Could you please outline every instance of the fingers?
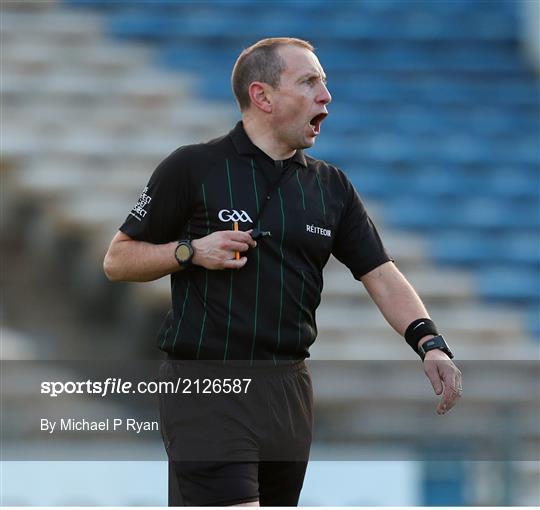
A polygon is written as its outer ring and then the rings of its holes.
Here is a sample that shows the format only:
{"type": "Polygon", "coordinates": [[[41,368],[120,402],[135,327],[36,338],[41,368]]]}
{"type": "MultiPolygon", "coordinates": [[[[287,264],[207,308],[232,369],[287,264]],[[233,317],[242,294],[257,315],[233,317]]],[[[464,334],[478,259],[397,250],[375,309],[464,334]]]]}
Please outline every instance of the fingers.
{"type": "Polygon", "coordinates": [[[439,395],[443,392],[443,386],[437,365],[438,362],[434,360],[426,360],[424,363],[424,370],[436,394],[439,395]]]}
{"type": "Polygon", "coordinates": [[[252,247],[247,244],[247,243],[236,241],[230,240],[232,241],[227,241],[222,243],[221,248],[222,249],[233,252],[238,251],[242,252],[248,250],[252,247]]]}
{"type": "Polygon", "coordinates": [[[453,363],[449,361],[445,362],[439,362],[438,367],[439,371],[444,387],[441,400],[437,408],[437,414],[444,414],[452,409],[456,405],[462,394],[462,384],[461,373],[453,363]]]}
{"type": "Polygon", "coordinates": [[[454,407],[461,396],[463,391],[462,388],[461,373],[453,364],[446,372],[443,378],[445,388],[443,394],[441,405],[442,409],[445,413],[454,407]]]}
{"type": "Polygon", "coordinates": [[[256,241],[251,237],[250,232],[252,231],[241,232],[243,231],[222,231],[221,234],[227,241],[231,241],[248,244],[247,245],[252,248],[255,248],[257,245],[256,241]]]}
{"type": "Polygon", "coordinates": [[[232,259],[223,261],[222,268],[223,269],[239,269],[243,267],[247,262],[247,257],[243,256],[245,257],[242,257],[238,260],[232,259]]]}
{"type": "Polygon", "coordinates": [[[194,249],[193,263],[210,270],[229,269],[240,269],[246,264],[247,260],[245,257],[236,260],[236,254],[246,251],[257,246],[257,242],[251,237],[250,232],[234,231],[218,231],[191,242],[194,249]]]}
{"type": "Polygon", "coordinates": [[[456,366],[444,352],[437,350],[431,350],[426,355],[424,362],[424,370],[432,385],[436,394],[442,396],[436,410],[437,414],[444,414],[453,408],[462,394],[462,374],[456,366]]]}

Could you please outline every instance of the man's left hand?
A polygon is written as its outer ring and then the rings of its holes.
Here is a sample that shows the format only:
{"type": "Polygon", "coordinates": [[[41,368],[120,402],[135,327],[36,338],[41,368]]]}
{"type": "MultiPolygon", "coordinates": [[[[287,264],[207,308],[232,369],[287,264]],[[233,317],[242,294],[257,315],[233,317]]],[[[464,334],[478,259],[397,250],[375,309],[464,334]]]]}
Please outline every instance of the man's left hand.
{"type": "Polygon", "coordinates": [[[440,415],[444,414],[454,407],[462,394],[462,375],[460,371],[448,356],[440,350],[435,349],[427,352],[424,361],[424,370],[431,383],[436,394],[442,396],[436,411],[440,415]]]}

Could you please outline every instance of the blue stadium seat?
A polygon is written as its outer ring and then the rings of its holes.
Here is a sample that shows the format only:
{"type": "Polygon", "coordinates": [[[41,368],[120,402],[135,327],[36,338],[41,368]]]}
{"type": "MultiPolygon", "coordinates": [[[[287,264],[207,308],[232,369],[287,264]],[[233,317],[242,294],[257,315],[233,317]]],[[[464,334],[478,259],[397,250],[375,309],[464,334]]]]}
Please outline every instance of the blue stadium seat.
{"type": "Polygon", "coordinates": [[[492,172],[489,179],[485,182],[487,190],[495,195],[497,195],[514,198],[522,198],[540,199],[540,173],[534,170],[528,171],[527,169],[521,170],[519,167],[513,170],[511,169],[497,170],[492,172]]]}
{"type": "Polygon", "coordinates": [[[497,236],[481,234],[474,232],[460,232],[442,233],[431,241],[431,254],[439,263],[448,264],[456,264],[466,266],[485,266],[489,264],[506,264],[510,267],[520,267],[527,265],[534,267],[540,267],[540,236],[534,233],[506,233],[497,236]]]}
{"type": "Polygon", "coordinates": [[[509,235],[507,239],[504,239],[501,243],[500,251],[504,254],[503,260],[511,264],[528,264],[540,267],[540,234],[536,231],[532,231],[528,234],[517,234],[509,235]]]}
{"type": "Polygon", "coordinates": [[[366,169],[359,169],[356,171],[349,171],[348,176],[355,187],[362,195],[379,199],[385,199],[402,193],[407,186],[407,179],[401,175],[395,173],[385,167],[377,168],[370,167],[366,169]]]}
{"type": "Polygon", "coordinates": [[[498,260],[497,244],[491,237],[481,236],[477,234],[463,233],[449,233],[440,235],[433,239],[431,245],[431,255],[440,263],[454,265],[456,264],[469,266],[481,264],[498,260]]]}
{"type": "Polygon", "coordinates": [[[222,76],[229,76],[231,68],[235,61],[237,54],[227,48],[217,49],[209,55],[205,48],[195,47],[184,47],[174,44],[170,44],[162,53],[158,58],[160,63],[168,67],[180,70],[197,72],[203,81],[211,82],[213,77],[218,73],[222,76]]]}
{"type": "Polygon", "coordinates": [[[92,8],[96,9],[111,10],[121,7],[120,2],[104,2],[100,0],[64,0],[66,4],[67,4],[73,7],[92,8]]]}
{"type": "Polygon", "coordinates": [[[123,12],[112,15],[107,28],[108,33],[113,36],[130,39],[142,39],[152,41],[156,41],[165,40],[169,33],[172,27],[172,20],[166,16],[160,13],[155,13],[152,15],[147,15],[138,11],[131,12],[123,12]]]}
{"type": "Polygon", "coordinates": [[[456,226],[481,229],[486,230],[501,230],[514,228],[531,229],[535,229],[539,228],[540,219],[538,215],[538,204],[533,201],[507,201],[503,202],[499,199],[483,198],[466,200],[455,208],[454,221],[456,226]]]}
{"type": "Polygon", "coordinates": [[[399,198],[389,202],[387,220],[393,225],[399,227],[417,229],[427,228],[468,229],[479,232],[499,232],[509,229],[534,230],[540,228],[540,218],[538,214],[538,203],[534,201],[510,201],[502,202],[496,199],[486,198],[476,198],[456,200],[451,199],[439,200],[434,204],[429,200],[419,200],[417,194],[415,197],[399,198]]]}
{"type": "Polygon", "coordinates": [[[504,266],[485,269],[480,270],[478,278],[478,287],[480,295],[485,299],[497,301],[511,301],[524,303],[531,302],[540,302],[540,271],[537,269],[513,268],[504,266]]]}
{"type": "Polygon", "coordinates": [[[384,211],[385,219],[392,226],[409,230],[435,230],[450,224],[451,225],[453,220],[453,216],[455,212],[452,207],[444,203],[438,203],[435,208],[428,200],[424,201],[418,199],[418,197],[405,198],[395,199],[388,203],[384,211]]]}

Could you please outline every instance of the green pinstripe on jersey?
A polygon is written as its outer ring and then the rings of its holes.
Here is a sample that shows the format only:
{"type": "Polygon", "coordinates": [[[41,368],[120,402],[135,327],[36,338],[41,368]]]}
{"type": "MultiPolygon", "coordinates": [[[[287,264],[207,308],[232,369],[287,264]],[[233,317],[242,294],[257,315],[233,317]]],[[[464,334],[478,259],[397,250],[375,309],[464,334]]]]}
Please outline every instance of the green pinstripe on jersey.
{"type": "MultiPolygon", "coordinates": [[[[283,204],[283,199],[280,186],[277,190],[280,202],[281,218],[281,225],[280,254],[280,290],[279,297],[280,295],[279,312],[278,324],[277,337],[277,344],[276,351],[279,351],[280,344],[281,338],[281,327],[283,307],[283,288],[284,284],[283,263],[284,261],[283,244],[285,233],[285,216],[283,204]]],[[[273,354],[274,363],[276,361],[275,354],[273,354]]]]}
{"type": "Polygon", "coordinates": [[[300,190],[302,198],[302,201],[303,209],[306,210],[305,199],[304,190],[299,178],[299,169],[297,169],[296,172],[296,177],[300,190]]]}
{"type": "MultiPolygon", "coordinates": [[[[179,319],[175,336],[172,346],[172,350],[174,353],[174,349],[180,330],[185,311],[187,301],[189,296],[190,284],[190,279],[188,274],[186,290],[184,298],[182,307],[182,311],[179,319]]],[[[189,240],[191,237],[191,220],[189,220],[187,226],[187,235],[189,240]]]]}
{"type": "MultiPolygon", "coordinates": [[[[254,315],[253,332],[252,345],[250,359],[253,363],[256,342],[257,332],[258,309],[259,293],[259,284],[260,262],[260,251],[261,250],[257,249],[257,256],[256,254],[257,262],[256,278],[255,299],[255,306],[254,315]]],[[[256,212],[258,217],[260,208],[259,203],[259,199],[256,180],[255,165],[253,158],[251,160],[252,173],[253,187],[255,197],[256,205],[256,212]]],[[[260,219],[258,219],[256,227],[260,229],[260,219]]]]}
{"type": "MultiPolygon", "coordinates": [[[[162,343],[161,341],[160,349],[164,349],[163,348],[165,344],[169,333],[171,329],[171,326],[168,326],[165,332],[164,337],[162,343]]],[[[171,310],[169,310],[163,322],[161,327],[168,321],[171,315],[171,310]]],[[[171,293],[174,287],[174,283],[171,291],[171,293]]]]}
{"type": "MultiPolygon", "coordinates": [[[[161,344],[160,349],[164,349],[163,348],[167,340],[172,325],[170,325],[165,332],[163,340],[161,344]]],[[[174,291],[176,284],[177,280],[175,279],[172,284],[171,289],[171,295],[174,295],[174,291]]],[[[168,320],[173,310],[169,310],[164,321],[164,323],[168,320]]]]}
{"type": "Polygon", "coordinates": [[[316,177],[320,191],[321,199],[321,203],[323,215],[326,216],[326,208],[325,204],[323,188],[321,183],[320,178],[318,173],[315,173],[316,177]]]}
{"type": "MultiPolygon", "coordinates": [[[[204,310],[199,339],[196,357],[199,359],[203,336],[206,321],[207,313],[207,302],[208,280],[208,270],[205,270],[205,279],[204,298],[204,302],[203,306],[204,310]]],[[[202,189],[202,193],[206,219],[206,228],[207,226],[206,235],[210,234],[210,228],[208,212],[205,187],[204,183],[201,184],[202,189]]]]}
{"type": "Polygon", "coordinates": [[[301,270],[302,280],[300,296],[299,316],[298,319],[298,339],[297,348],[299,348],[301,341],[301,326],[302,322],[303,302],[303,298],[305,282],[305,275],[303,270],[301,270]]]}
{"type": "MultiPolygon", "coordinates": [[[[229,269],[230,275],[229,291],[228,302],[228,313],[226,335],[224,356],[223,361],[225,362],[227,358],[228,353],[228,349],[230,329],[231,318],[232,302],[232,293],[233,285],[234,271],[229,269]]],[[[230,168],[229,159],[225,159],[230,201],[230,208],[234,209],[232,190],[230,174],[230,168]]]]}
{"type": "Polygon", "coordinates": [[[172,346],[172,352],[174,352],[175,345],[180,331],[181,326],[185,311],[186,305],[188,299],[190,286],[190,280],[188,279],[186,290],[182,307],[182,311],[179,319],[177,328],[174,340],[172,346]]]}

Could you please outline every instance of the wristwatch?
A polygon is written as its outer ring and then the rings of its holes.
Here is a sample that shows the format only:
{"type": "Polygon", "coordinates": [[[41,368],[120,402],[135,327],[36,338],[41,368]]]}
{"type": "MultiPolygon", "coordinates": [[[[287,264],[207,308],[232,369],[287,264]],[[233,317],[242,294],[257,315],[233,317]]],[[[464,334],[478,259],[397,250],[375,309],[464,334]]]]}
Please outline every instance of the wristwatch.
{"type": "Polygon", "coordinates": [[[185,269],[191,265],[194,252],[193,248],[189,240],[180,240],[177,245],[174,252],[176,260],[181,268],[185,269]]]}
{"type": "Polygon", "coordinates": [[[442,335],[438,335],[426,341],[420,346],[418,348],[418,353],[423,361],[424,360],[426,353],[432,350],[437,349],[442,351],[447,354],[450,359],[454,359],[454,356],[442,335]]]}

